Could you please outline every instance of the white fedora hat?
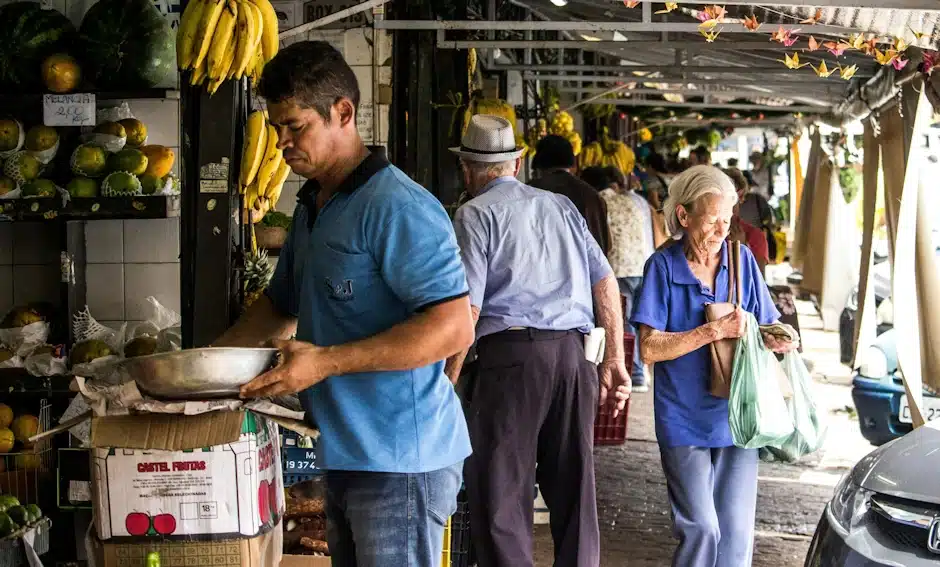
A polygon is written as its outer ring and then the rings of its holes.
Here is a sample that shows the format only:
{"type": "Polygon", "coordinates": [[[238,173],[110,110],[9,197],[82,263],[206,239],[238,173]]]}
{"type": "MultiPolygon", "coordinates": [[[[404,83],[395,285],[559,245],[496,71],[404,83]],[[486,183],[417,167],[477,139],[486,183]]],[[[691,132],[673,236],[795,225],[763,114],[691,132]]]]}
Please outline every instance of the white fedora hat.
{"type": "Polygon", "coordinates": [[[487,163],[496,163],[514,160],[520,157],[525,149],[516,146],[515,134],[511,122],[499,116],[479,114],[472,117],[467,129],[462,138],[460,147],[449,148],[454,153],[464,160],[487,163]]]}

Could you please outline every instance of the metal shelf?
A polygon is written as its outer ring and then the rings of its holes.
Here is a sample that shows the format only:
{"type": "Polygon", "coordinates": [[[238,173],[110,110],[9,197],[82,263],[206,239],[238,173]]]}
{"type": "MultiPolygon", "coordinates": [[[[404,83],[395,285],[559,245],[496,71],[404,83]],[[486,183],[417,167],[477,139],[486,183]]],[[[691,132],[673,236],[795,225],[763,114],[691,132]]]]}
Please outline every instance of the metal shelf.
{"type": "Polygon", "coordinates": [[[148,219],[177,217],[180,213],[181,199],[179,195],[159,196],[102,197],[94,198],[73,198],[63,207],[60,198],[36,198],[0,200],[0,220],[25,221],[126,219],[148,219]]]}

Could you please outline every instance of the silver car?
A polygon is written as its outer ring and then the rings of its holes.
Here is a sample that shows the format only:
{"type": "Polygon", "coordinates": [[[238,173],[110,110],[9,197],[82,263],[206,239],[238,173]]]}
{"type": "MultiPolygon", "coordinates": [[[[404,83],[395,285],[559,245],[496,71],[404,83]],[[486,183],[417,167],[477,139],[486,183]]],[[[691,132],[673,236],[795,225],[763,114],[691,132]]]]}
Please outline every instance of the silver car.
{"type": "Polygon", "coordinates": [[[926,425],[877,449],[859,461],[839,483],[819,523],[806,558],[805,567],[922,567],[940,565],[940,477],[936,474],[940,467],[940,427],[926,425]]]}

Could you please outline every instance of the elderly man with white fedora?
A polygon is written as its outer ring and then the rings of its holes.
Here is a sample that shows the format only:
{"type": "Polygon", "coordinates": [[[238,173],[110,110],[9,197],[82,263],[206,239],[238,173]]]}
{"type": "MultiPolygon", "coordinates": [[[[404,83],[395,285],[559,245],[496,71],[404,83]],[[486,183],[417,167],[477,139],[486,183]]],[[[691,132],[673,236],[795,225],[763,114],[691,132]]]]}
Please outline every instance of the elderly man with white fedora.
{"type": "MultiPolygon", "coordinates": [[[[476,328],[478,367],[467,416],[473,453],[464,464],[473,538],[480,567],[532,567],[533,484],[537,481],[550,512],[557,566],[598,567],[599,542],[593,457],[593,425],[599,401],[621,412],[629,395],[630,378],[625,366],[622,340],[609,340],[599,367],[587,357],[585,337],[601,326],[609,337],[624,336],[619,289],[611,268],[581,214],[567,197],[528,186],[516,180],[523,150],[516,147],[512,124],[500,117],[479,114],[473,117],[459,147],[451,150],[459,157],[470,200],[457,209],[454,224],[467,277],[476,328]]],[[[466,352],[449,359],[444,371],[454,380],[459,374],[466,352]]]]}

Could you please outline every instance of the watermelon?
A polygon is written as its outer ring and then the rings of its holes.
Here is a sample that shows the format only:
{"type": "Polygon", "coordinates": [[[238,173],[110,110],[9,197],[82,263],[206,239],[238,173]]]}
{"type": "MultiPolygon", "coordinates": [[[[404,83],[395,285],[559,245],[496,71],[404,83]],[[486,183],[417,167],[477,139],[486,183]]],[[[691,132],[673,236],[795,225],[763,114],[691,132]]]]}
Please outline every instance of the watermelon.
{"type": "Polygon", "coordinates": [[[159,85],[176,69],[174,33],[168,22],[153,4],[152,0],[100,0],[86,12],[79,30],[82,66],[86,76],[100,89],[126,89],[149,88],[159,85]]]}
{"type": "Polygon", "coordinates": [[[29,1],[18,1],[0,6],[0,38],[3,38],[3,49],[0,49],[0,89],[11,88],[23,91],[38,91],[42,89],[41,66],[44,59],[57,52],[66,51],[75,39],[76,31],[66,16],[54,10],[41,8],[40,3],[29,1]]]}

